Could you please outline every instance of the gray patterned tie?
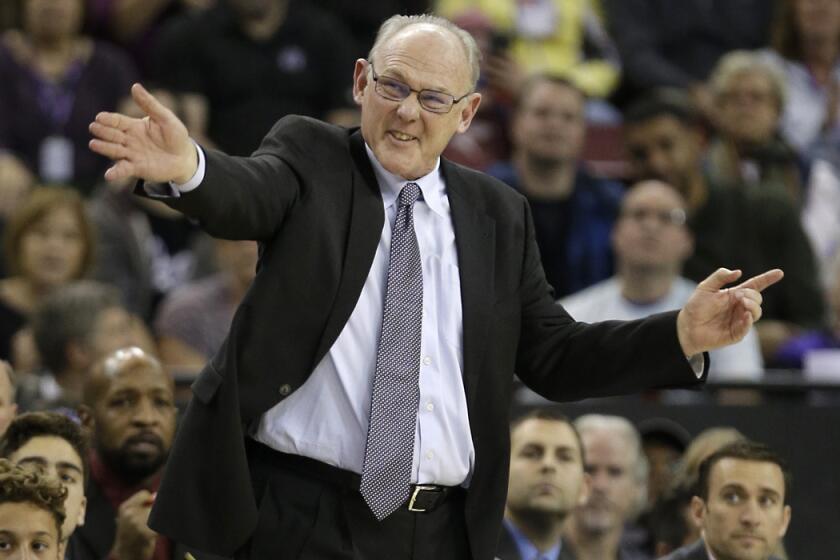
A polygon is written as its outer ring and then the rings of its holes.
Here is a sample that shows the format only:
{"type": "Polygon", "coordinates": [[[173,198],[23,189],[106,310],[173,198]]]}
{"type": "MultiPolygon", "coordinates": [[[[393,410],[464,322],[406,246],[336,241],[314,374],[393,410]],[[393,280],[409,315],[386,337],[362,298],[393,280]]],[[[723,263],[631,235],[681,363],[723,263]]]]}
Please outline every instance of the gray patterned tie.
{"type": "Polygon", "coordinates": [[[371,403],[370,417],[360,489],[362,496],[378,520],[382,520],[396,510],[408,498],[419,400],[419,376],[421,341],[423,293],[421,260],[414,227],[413,206],[421,193],[417,183],[406,183],[400,194],[396,218],[392,232],[386,294],[371,403]]]}

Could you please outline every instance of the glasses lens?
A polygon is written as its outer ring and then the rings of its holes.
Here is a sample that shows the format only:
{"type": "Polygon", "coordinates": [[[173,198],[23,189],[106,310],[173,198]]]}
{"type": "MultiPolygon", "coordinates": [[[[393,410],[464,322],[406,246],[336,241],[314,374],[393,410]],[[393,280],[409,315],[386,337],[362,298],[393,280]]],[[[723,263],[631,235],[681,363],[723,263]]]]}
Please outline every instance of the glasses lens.
{"type": "Polygon", "coordinates": [[[410,93],[410,88],[405,84],[394,79],[378,75],[376,83],[377,90],[382,96],[395,101],[400,101],[406,98],[410,93]]]}
{"type": "Polygon", "coordinates": [[[419,95],[419,100],[422,106],[428,110],[434,112],[444,113],[449,111],[453,103],[453,98],[449,95],[431,90],[422,90],[419,95]]]}

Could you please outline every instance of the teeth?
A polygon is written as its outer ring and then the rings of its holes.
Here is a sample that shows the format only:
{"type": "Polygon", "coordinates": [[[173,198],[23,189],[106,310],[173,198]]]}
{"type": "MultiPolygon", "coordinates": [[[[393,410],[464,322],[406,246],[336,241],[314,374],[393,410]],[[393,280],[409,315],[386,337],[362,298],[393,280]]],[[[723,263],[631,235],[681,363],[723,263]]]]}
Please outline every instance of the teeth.
{"type": "Polygon", "coordinates": [[[392,132],[392,134],[398,139],[403,141],[407,141],[412,139],[413,137],[409,135],[399,132],[392,132]]]}

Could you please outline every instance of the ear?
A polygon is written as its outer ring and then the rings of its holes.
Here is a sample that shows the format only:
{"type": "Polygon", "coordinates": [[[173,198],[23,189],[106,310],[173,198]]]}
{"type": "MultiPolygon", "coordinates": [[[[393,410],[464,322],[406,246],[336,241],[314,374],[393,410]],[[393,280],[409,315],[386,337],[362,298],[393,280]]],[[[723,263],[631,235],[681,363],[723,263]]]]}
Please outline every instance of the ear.
{"type": "Polygon", "coordinates": [[[591,494],[592,484],[592,476],[588,473],[584,472],[582,483],[580,487],[579,493],[576,505],[579,507],[584,505],[588,501],[591,494]]]}
{"type": "Polygon", "coordinates": [[[85,370],[91,365],[92,359],[89,351],[85,349],[79,341],[71,340],[66,343],[65,350],[66,359],[69,367],[75,370],[85,370]]]}
{"type": "Polygon", "coordinates": [[[355,63],[353,81],[353,96],[354,102],[361,107],[364,97],[365,90],[368,85],[368,69],[369,63],[364,59],[358,58],[355,63]]]}
{"type": "Polygon", "coordinates": [[[458,133],[463,133],[469,128],[470,124],[476,113],[481,102],[481,93],[473,93],[468,97],[466,105],[461,110],[459,124],[457,130],[458,133]]]}
{"type": "Polygon", "coordinates": [[[784,537],[788,528],[792,513],[791,507],[789,505],[785,505],[783,511],[783,522],[779,532],[779,538],[784,537]]]}
{"type": "Polygon", "coordinates": [[[82,498],[78,515],[76,522],[77,527],[83,526],[85,522],[87,501],[86,496],[82,498]]]}
{"type": "Polygon", "coordinates": [[[92,409],[88,405],[82,404],[78,406],[77,411],[81,424],[81,425],[89,434],[93,434],[95,429],[95,422],[92,409]]]}
{"type": "Polygon", "coordinates": [[[683,226],[683,238],[681,242],[682,246],[682,250],[680,252],[681,262],[688,260],[691,256],[693,254],[695,245],[694,241],[694,237],[689,230],[687,226],[683,226]]]}
{"type": "Polygon", "coordinates": [[[690,506],[690,510],[691,516],[696,526],[702,528],[705,515],[706,506],[704,501],[697,496],[693,496],[691,502],[690,506]]]}

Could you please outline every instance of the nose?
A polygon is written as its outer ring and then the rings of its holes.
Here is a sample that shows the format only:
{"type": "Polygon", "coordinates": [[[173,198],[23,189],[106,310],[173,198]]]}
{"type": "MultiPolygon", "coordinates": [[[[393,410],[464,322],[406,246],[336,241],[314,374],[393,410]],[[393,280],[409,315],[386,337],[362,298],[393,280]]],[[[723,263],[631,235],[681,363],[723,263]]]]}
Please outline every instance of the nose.
{"type": "Polygon", "coordinates": [[[400,102],[397,111],[398,116],[405,121],[413,121],[417,119],[422,108],[421,107],[416,93],[412,92],[400,102]]]}
{"type": "Polygon", "coordinates": [[[760,512],[760,506],[753,500],[747,500],[742,510],[741,509],[740,522],[745,526],[752,527],[757,526],[760,522],[761,517],[760,512]]]}
{"type": "Polygon", "coordinates": [[[135,424],[146,425],[150,425],[156,423],[158,420],[158,413],[151,400],[146,398],[141,398],[137,404],[132,419],[135,424]]]}

